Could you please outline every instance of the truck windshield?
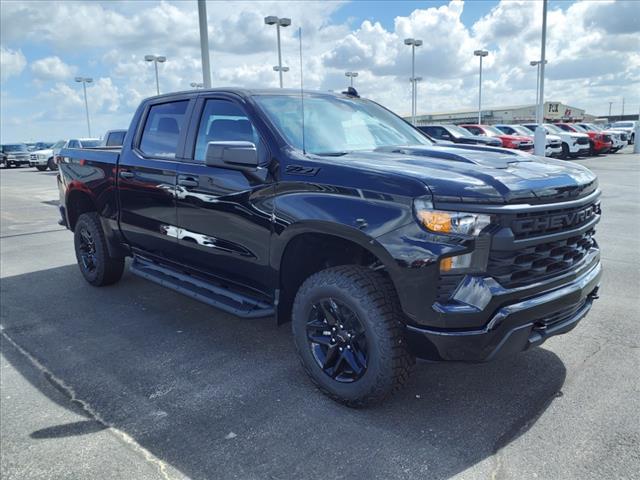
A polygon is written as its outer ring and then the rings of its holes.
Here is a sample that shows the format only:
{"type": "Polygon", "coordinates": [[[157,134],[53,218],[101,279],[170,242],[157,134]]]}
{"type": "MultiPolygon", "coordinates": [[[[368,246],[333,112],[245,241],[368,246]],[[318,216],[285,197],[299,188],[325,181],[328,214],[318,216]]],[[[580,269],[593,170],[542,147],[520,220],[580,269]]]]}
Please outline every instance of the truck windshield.
{"type": "Polygon", "coordinates": [[[532,132],[528,129],[522,126],[518,125],[511,125],[511,128],[518,134],[524,136],[531,136],[532,132]]]}
{"type": "Polygon", "coordinates": [[[1,149],[5,152],[26,152],[28,151],[26,145],[22,144],[11,144],[7,145],[3,145],[1,149]]]}
{"type": "MultiPolygon", "coordinates": [[[[304,94],[304,141],[306,151],[315,154],[335,155],[361,150],[373,150],[380,147],[432,144],[426,137],[403,120],[375,103],[357,98],[336,97],[327,95],[316,95],[304,94]]],[[[295,148],[302,150],[303,146],[301,106],[300,95],[255,95],[254,99],[271,120],[288,143],[295,148]]]]}
{"type": "Polygon", "coordinates": [[[449,125],[445,125],[445,128],[451,132],[453,136],[458,137],[467,137],[472,135],[470,132],[456,125],[448,124],[449,125]]]}

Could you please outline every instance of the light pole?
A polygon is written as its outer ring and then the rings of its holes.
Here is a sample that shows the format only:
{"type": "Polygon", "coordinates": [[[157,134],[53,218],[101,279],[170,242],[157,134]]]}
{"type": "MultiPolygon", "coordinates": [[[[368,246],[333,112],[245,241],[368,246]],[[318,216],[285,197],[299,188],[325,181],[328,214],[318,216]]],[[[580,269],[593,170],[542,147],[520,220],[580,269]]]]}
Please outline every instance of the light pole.
{"type": "Polygon", "coordinates": [[[164,56],[150,55],[145,55],[144,59],[148,62],[154,62],[155,69],[156,87],[158,96],[160,93],[159,88],[158,67],[158,63],[162,63],[166,62],[166,57],[164,56]]]}
{"type": "Polygon", "coordinates": [[[92,83],[93,79],[89,77],[75,77],[75,82],[82,83],[83,87],[84,99],[85,104],[86,116],[88,132],[88,136],[91,137],[91,129],[89,113],[87,97],[86,86],[87,83],[92,83]]]}
{"type": "Polygon", "coordinates": [[[610,102],[612,101],[608,102],[609,104],[609,108],[608,121],[612,121],[611,120],[610,116],[611,118],[612,104],[615,102],[610,102]]]}
{"type": "Polygon", "coordinates": [[[282,79],[283,80],[282,74],[287,72],[290,70],[289,67],[285,66],[273,66],[273,70],[279,73],[280,79],[280,88],[284,88],[283,87],[282,79]]]}
{"type": "Polygon", "coordinates": [[[264,18],[265,24],[270,25],[276,25],[277,31],[278,68],[274,67],[274,70],[279,73],[279,78],[280,88],[283,88],[283,72],[289,71],[287,67],[282,67],[281,50],[280,27],[286,27],[291,25],[291,18],[279,18],[276,16],[268,16],[264,18]]]}
{"type": "Polygon", "coordinates": [[[423,77],[419,76],[418,77],[414,77],[410,78],[410,81],[413,85],[415,112],[414,113],[413,124],[415,125],[416,123],[417,109],[417,83],[423,80],[423,77]]]}
{"type": "MultiPolygon", "coordinates": [[[[540,67],[541,61],[531,61],[530,64],[531,66],[535,66],[537,67],[536,74],[536,105],[538,105],[539,101],[539,91],[540,71],[540,67]]],[[[545,59],[545,64],[548,63],[545,59]]]]}
{"type": "Polygon", "coordinates": [[[190,86],[195,89],[199,89],[204,88],[204,84],[202,83],[192,82],[191,81],[190,86]]]}
{"type": "Polygon", "coordinates": [[[201,55],[203,75],[203,85],[207,88],[211,88],[211,81],[210,60],[208,38],[207,16],[206,9],[206,0],[198,0],[199,29],[200,33],[201,55]]]}
{"type": "Polygon", "coordinates": [[[353,79],[358,76],[358,72],[353,72],[347,71],[349,72],[345,72],[345,76],[350,78],[350,86],[353,87],[353,79]]]}
{"type": "Polygon", "coordinates": [[[421,46],[424,42],[421,40],[412,38],[408,38],[404,40],[404,44],[412,47],[412,73],[411,77],[412,91],[412,124],[415,125],[416,107],[415,102],[416,96],[415,92],[416,86],[415,82],[413,80],[415,76],[415,48],[421,46]]]}
{"type": "Polygon", "coordinates": [[[478,56],[480,60],[479,65],[479,99],[478,108],[478,124],[482,124],[481,117],[481,109],[482,87],[482,71],[483,57],[489,56],[487,50],[474,50],[474,56],[478,56]]]}
{"type": "Polygon", "coordinates": [[[545,157],[546,139],[546,131],[542,124],[544,119],[543,113],[544,97],[544,77],[546,61],[546,38],[547,16],[547,0],[543,0],[542,4],[543,8],[542,23],[541,48],[539,83],[539,94],[538,99],[536,121],[537,125],[534,136],[534,151],[535,155],[545,157]]]}

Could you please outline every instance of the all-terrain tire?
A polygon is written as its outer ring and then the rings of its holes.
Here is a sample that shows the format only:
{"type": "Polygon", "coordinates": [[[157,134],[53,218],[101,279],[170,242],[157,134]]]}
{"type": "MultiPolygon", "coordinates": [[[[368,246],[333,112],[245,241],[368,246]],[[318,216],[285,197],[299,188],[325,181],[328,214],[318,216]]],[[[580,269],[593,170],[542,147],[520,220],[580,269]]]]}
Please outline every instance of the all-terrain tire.
{"type": "Polygon", "coordinates": [[[346,265],[326,269],[311,276],[303,282],[295,298],[292,313],[292,328],[294,340],[301,363],[311,379],[320,390],[331,398],[350,407],[363,407],[378,404],[405,384],[416,359],[409,353],[403,331],[403,316],[395,290],[389,279],[382,274],[362,266],[346,265]],[[339,382],[327,374],[316,361],[307,337],[307,323],[315,304],[327,298],[335,299],[350,309],[357,317],[363,327],[367,345],[367,364],[363,376],[350,383],[339,382]]]}
{"type": "Polygon", "coordinates": [[[102,227],[97,212],[88,212],[80,215],[74,229],[74,244],[77,261],[81,272],[88,283],[95,286],[105,286],[115,283],[122,277],[125,264],[124,258],[110,256],[102,227]],[[90,249],[90,263],[87,254],[90,249]],[[86,245],[91,242],[91,249],[86,245]],[[87,242],[88,237],[91,241],[87,242]]]}

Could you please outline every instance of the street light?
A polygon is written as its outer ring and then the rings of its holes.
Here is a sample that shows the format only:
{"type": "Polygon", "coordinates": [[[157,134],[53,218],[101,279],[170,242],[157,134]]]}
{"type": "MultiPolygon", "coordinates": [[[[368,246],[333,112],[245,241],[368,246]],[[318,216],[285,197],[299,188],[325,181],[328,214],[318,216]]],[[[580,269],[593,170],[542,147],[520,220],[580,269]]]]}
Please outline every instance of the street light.
{"type": "Polygon", "coordinates": [[[204,88],[204,84],[203,83],[191,82],[190,85],[192,88],[199,89],[204,88]]]}
{"type": "Polygon", "coordinates": [[[419,76],[417,77],[412,77],[408,80],[413,84],[414,97],[415,105],[415,111],[413,121],[414,126],[416,124],[416,120],[415,118],[417,114],[417,82],[423,81],[423,77],[419,76]]]}
{"type": "Polygon", "coordinates": [[[87,125],[88,131],[88,136],[91,137],[91,128],[89,114],[87,97],[86,86],[87,83],[92,83],[93,79],[89,77],[75,77],[75,82],[82,83],[83,87],[85,105],[87,125]]]}
{"type": "Polygon", "coordinates": [[[474,50],[474,56],[478,56],[480,60],[479,69],[479,92],[478,115],[478,124],[482,124],[481,115],[481,107],[482,85],[482,66],[484,57],[488,56],[488,50],[474,50]]]}
{"type": "Polygon", "coordinates": [[[412,47],[412,73],[411,77],[412,89],[412,124],[415,125],[416,107],[416,95],[415,91],[416,87],[415,83],[413,80],[415,76],[415,48],[421,46],[424,42],[421,40],[412,38],[408,38],[404,40],[404,44],[412,47]]]}
{"type": "MultiPolygon", "coordinates": [[[[540,67],[541,61],[531,61],[530,64],[532,66],[536,66],[537,68],[537,72],[536,97],[536,106],[539,102],[539,91],[540,71],[540,67]]],[[[545,64],[549,63],[547,62],[549,61],[545,60],[545,64]]]]}
{"type": "Polygon", "coordinates": [[[353,79],[358,76],[358,72],[353,72],[347,71],[349,72],[345,72],[345,76],[350,78],[350,86],[353,87],[353,79]]]}
{"type": "Polygon", "coordinates": [[[166,62],[166,57],[164,56],[150,55],[145,55],[144,59],[148,62],[154,62],[157,93],[158,95],[160,94],[159,90],[158,67],[158,63],[162,63],[166,62]]]}
{"type": "Polygon", "coordinates": [[[280,88],[283,88],[283,77],[282,73],[288,71],[288,67],[282,67],[281,50],[280,31],[280,27],[286,27],[291,25],[291,18],[279,18],[276,16],[268,16],[264,18],[265,24],[270,25],[276,25],[277,29],[277,39],[278,61],[278,68],[273,69],[279,73],[279,78],[280,88]]]}
{"type": "Polygon", "coordinates": [[[537,126],[534,135],[534,155],[545,157],[546,139],[546,130],[543,125],[544,119],[544,114],[543,110],[544,102],[544,79],[546,60],[546,42],[547,20],[547,14],[548,0],[542,0],[542,21],[541,44],[541,51],[539,69],[539,74],[538,101],[536,111],[536,120],[537,126]]]}

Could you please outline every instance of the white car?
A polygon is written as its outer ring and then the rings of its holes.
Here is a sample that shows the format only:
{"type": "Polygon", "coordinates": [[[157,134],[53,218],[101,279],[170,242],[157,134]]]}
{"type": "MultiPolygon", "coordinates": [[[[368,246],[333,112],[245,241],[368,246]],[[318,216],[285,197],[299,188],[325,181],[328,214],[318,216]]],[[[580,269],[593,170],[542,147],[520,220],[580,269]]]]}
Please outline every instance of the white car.
{"type": "Polygon", "coordinates": [[[613,123],[609,128],[609,130],[623,131],[627,134],[628,144],[632,145],[635,141],[635,130],[637,123],[636,121],[619,121],[613,123]]]}
{"type": "Polygon", "coordinates": [[[62,148],[65,142],[66,141],[62,140],[57,142],[49,148],[37,150],[30,153],[29,165],[35,168],[40,171],[44,171],[48,168],[51,170],[55,170],[55,165],[53,157],[54,156],[53,152],[54,148],[62,148]]]}
{"type": "Polygon", "coordinates": [[[101,145],[101,140],[97,138],[71,138],[73,139],[62,140],[58,141],[52,148],[52,159],[48,167],[52,170],[57,170],[58,168],[56,157],[62,148],[86,148],[97,147],[101,145]]]}
{"type": "MultiPolygon", "coordinates": [[[[562,141],[559,136],[550,134],[546,136],[545,156],[550,157],[560,157],[562,153],[562,141]]],[[[513,125],[500,124],[495,126],[495,127],[507,134],[525,136],[529,137],[533,142],[534,137],[529,129],[521,125],[513,125]]]]}
{"type": "MultiPolygon", "coordinates": [[[[561,141],[562,141],[560,158],[566,159],[570,157],[573,158],[580,156],[586,156],[590,154],[590,141],[589,136],[585,133],[578,133],[565,131],[552,124],[543,124],[546,131],[547,135],[554,135],[560,137],[561,141]]],[[[524,124],[524,126],[534,134],[537,124],[524,124]]]]}

